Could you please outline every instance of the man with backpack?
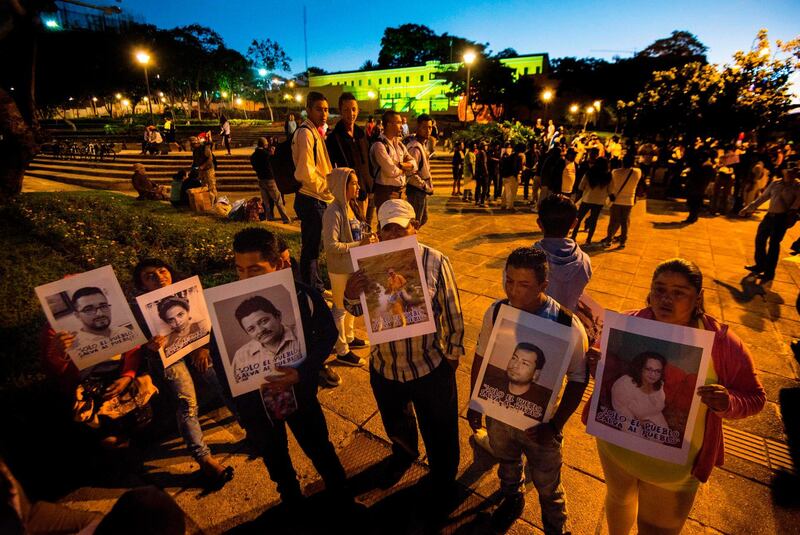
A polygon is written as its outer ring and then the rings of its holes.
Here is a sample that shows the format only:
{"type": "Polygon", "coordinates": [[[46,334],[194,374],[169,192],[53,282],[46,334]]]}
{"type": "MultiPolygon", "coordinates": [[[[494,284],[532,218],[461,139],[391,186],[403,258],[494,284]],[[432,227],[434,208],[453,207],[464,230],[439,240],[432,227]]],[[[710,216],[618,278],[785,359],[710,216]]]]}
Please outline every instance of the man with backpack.
{"type": "Polygon", "coordinates": [[[277,207],[281,219],[284,224],[289,224],[292,220],[287,214],[285,210],[281,194],[276,184],[271,164],[272,155],[270,151],[269,143],[266,138],[262,137],[257,140],[257,147],[250,157],[251,165],[256,173],[258,180],[264,210],[266,211],[267,220],[274,220],[274,208],[277,207]]]}
{"type": "Polygon", "coordinates": [[[212,203],[216,201],[217,194],[215,168],[216,168],[214,155],[210,144],[201,144],[198,137],[192,136],[190,139],[193,160],[192,163],[192,171],[197,173],[197,177],[204,186],[208,187],[212,199],[212,203]]]}
{"type": "Polygon", "coordinates": [[[384,131],[370,149],[370,164],[375,181],[374,188],[374,202],[376,212],[384,202],[390,199],[401,199],[406,185],[406,176],[417,171],[417,165],[400,138],[401,134],[402,120],[400,114],[392,110],[387,110],[384,114],[382,120],[384,131]]]}
{"type": "MultiPolygon", "coordinates": [[[[557,407],[545,407],[541,423],[525,430],[519,429],[487,416],[486,426],[491,450],[499,462],[498,471],[503,499],[491,516],[492,528],[498,532],[505,532],[523,512],[525,501],[523,490],[523,455],[525,455],[539,496],[544,533],[565,533],[567,515],[565,494],[561,481],[563,427],[579,405],[588,381],[585,353],[588,347],[587,337],[581,322],[566,308],[544,293],[548,283],[548,257],[542,250],[532,247],[514,249],[506,261],[504,286],[507,298],[497,301],[486,310],[477,343],[471,373],[471,385],[474,389],[501,304],[507,305],[568,327],[575,342],[572,355],[560,355],[552,353],[545,355],[548,363],[558,357],[570,359],[566,374],[568,380],[557,407]]],[[[482,428],[482,414],[470,408],[466,414],[470,427],[476,432],[482,428]]],[[[537,346],[535,339],[518,341],[537,346]]]]}
{"type": "MultiPolygon", "coordinates": [[[[294,178],[301,185],[294,199],[294,209],[301,222],[301,240],[300,271],[302,281],[325,295],[326,291],[319,274],[318,261],[321,245],[322,217],[329,203],[335,199],[328,187],[327,177],[332,170],[331,164],[324,140],[323,128],[327,121],[329,108],[326,97],[321,93],[313,91],[307,95],[307,118],[295,131],[291,140],[292,158],[295,167],[294,178]]],[[[331,296],[329,291],[326,296],[331,296]]]]}
{"type": "Polygon", "coordinates": [[[421,114],[417,119],[417,127],[415,133],[405,139],[407,149],[417,165],[417,171],[407,177],[406,195],[408,202],[412,205],[421,227],[428,221],[427,202],[427,197],[434,193],[431,177],[429,161],[428,144],[432,130],[432,118],[426,114],[421,114]]]}

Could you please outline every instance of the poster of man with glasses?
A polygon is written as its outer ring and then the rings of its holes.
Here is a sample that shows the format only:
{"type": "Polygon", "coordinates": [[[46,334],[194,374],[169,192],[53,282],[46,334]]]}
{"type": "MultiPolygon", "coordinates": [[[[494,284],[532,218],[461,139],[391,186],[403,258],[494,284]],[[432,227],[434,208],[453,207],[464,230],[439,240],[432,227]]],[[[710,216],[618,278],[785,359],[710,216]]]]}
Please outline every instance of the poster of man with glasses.
{"type": "Polygon", "coordinates": [[[111,266],[104,267],[43,285],[35,289],[51,327],[57,332],[69,332],[75,337],[67,353],[79,370],[83,370],[144,343],[146,339],[136,323],[111,266]]]}

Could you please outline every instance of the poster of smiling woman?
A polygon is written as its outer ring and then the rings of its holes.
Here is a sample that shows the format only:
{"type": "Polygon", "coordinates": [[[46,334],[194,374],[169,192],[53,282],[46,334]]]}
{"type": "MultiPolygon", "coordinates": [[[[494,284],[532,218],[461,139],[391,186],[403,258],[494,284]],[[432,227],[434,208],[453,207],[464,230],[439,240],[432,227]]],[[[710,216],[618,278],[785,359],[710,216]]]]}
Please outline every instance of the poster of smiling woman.
{"type": "Polygon", "coordinates": [[[146,342],[144,335],[136,323],[112,267],[108,265],[100,268],[36,287],[35,290],[52,329],[57,332],[66,331],[74,335],[74,339],[67,353],[77,368],[83,370],[131,349],[146,342]]]}
{"type": "Polygon", "coordinates": [[[576,341],[571,328],[506,305],[502,305],[496,318],[471,398],[469,407],[490,417],[522,430],[549,421],[571,361],[576,341]]]}
{"type": "Polygon", "coordinates": [[[279,367],[296,367],[303,362],[307,354],[295,288],[291,270],[282,270],[204,290],[217,343],[233,397],[259,389],[267,377],[280,375],[279,367]]]}
{"type": "Polygon", "coordinates": [[[167,338],[159,353],[165,368],[175,363],[196,349],[208,343],[210,339],[210,320],[199,277],[195,276],[140,296],[136,300],[152,336],[161,335],[167,338]]]}
{"type": "Polygon", "coordinates": [[[623,315],[607,311],[602,334],[602,355],[597,368],[595,387],[591,400],[587,432],[611,443],[642,454],[677,464],[684,464],[688,458],[691,440],[695,430],[700,399],[696,394],[697,387],[704,384],[709,367],[714,336],[713,332],[623,315]]]}

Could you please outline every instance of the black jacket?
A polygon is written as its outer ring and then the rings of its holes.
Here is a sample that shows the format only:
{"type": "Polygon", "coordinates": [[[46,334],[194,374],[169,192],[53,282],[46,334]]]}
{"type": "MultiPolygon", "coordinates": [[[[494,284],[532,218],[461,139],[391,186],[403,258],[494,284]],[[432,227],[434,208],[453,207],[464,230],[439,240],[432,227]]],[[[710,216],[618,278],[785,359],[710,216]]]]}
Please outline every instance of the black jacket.
{"type": "Polygon", "coordinates": [[[270,163],[271,156],[268,149],[261,147],[257,147],[250,157],[251,164],[259,180],[274,180],[273,172],[270,163]]]}
{"type": "Polygon", "coordinates": [[[342,121],[339,121],[327,137],[326,144],[331,162],[334,167],[346,167],[354,169],[359,180],[359,184],[363,193],[372,193],[373,185],[373,179],[369,167],[369,143],[364,130],[355,124],[353,137],[349,136],[342,121]]]}

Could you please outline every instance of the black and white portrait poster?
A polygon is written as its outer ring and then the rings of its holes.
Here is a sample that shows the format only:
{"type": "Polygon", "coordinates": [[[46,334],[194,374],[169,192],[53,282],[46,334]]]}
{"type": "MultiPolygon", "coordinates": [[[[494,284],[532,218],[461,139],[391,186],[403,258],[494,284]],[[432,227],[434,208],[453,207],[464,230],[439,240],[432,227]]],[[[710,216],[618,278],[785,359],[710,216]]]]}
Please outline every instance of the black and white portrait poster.
{"type": "Polygon", "coordinates": [[[166,337],[166,341],[160,351],[163,365],[166,368],[178,361],[196,349],[208,343],[210,339],[210,320],[199,276],[195,276],[139,296],[136,300],[152,336],[160,335],[166,337]]]}
{"type": "Polygon", "coordinates": [[[280,375],[279,367],[297,367],[307,356],[301,319],[291,270],[282,270],[204,290],[217,343],[233,397],[259,389],[269,375],[280,375]]]}
{"type": "Polygon", "coordinates": [[[354,270],[363,269],[370,282],[370,289],[361,295],[361,302],[364,313],[365,326],[370,342],[374,344],[389,342],[433,333],[435,329],[430,298],[433,290],[428,287],[416,235],[353,248],[350,252],[354,270]]]}
{"type": "Polygon", "coordinates": [[[506,305],[502,305],[496,318],[471,398],[470,407],[490,417],[522,430],[549,421],[570,363],[577,341],[571,328],[506,305]]]}
{"type": "Polygon", "coordinates": [[[602,338],[602,355],[598,365],[586,432],[611,443],[642,454],[676,464],[683,464],[687,461],[691,439],[696,425],[704,425],[695,421],[701,399],[696,394],[697,387],[704,384],[709,366],[714,336],[713,332],[624,315],[606,311],[602,338]]]}
{"type": "Polygon", "coordinates": [[[112,267],[108,265],[100,268],[36,287],[35,291],[52,329],[57,332],[64,331],[72,333],[75,337],[71,347],[66,352],[79,370],[83,370],[136,347],[146,342],[145,336],[135,321],[112,267]]]}

